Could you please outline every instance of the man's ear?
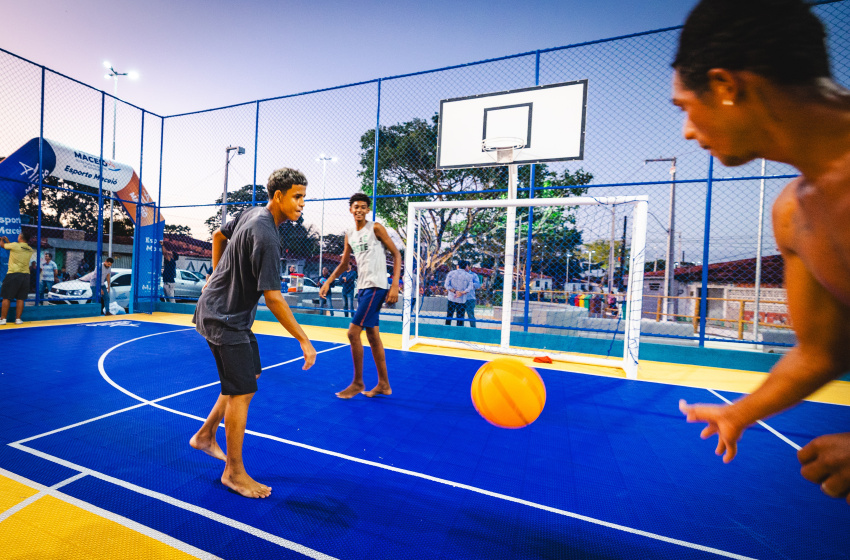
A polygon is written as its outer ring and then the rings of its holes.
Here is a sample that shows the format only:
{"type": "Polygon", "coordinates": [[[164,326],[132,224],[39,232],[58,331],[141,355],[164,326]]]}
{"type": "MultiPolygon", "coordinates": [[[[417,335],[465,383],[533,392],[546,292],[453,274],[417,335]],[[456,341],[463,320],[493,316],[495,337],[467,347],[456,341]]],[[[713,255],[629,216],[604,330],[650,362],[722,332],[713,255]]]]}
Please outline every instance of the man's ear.
{"type": "Polygon", "coordinates": [[[733,105],[741,99],[744,85],[739,76],[735,73],[725,69],[712,69],[707,72],[709,90],[716,103],[726,105],[733,105]]]}

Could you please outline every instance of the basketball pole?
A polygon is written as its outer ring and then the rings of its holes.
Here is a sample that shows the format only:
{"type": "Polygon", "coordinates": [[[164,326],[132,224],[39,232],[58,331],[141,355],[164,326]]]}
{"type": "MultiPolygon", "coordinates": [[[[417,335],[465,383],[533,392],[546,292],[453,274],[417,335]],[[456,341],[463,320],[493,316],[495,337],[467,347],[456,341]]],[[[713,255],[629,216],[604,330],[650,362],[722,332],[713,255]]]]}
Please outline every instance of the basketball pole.
{"type": "MultiPolygon", "coordinates": [[[[505,247],[503,292],[500,346],[506,350],[510,345],[510,336],[512,316],[513,271],[516,218],[516,206],[508,206],[507,211],[506,236],[505,247]]],[[[508,167],[509,173],[509,179],[508,200],[517,200],[517,178],[518,166],[511,163],[508,167]]]]}

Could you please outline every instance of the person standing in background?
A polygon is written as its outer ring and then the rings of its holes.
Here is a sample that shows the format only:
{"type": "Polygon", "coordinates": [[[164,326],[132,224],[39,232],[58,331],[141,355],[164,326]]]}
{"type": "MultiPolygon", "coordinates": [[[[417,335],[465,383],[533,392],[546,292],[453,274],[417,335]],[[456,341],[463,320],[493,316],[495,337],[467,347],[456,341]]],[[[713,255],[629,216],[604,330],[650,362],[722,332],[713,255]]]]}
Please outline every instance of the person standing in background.
{"type": "Polygon", "coordinates": [[[168,302],[175,303],[174,292],[176,277],[176,261],[172,252],[164,248],[164,244],[161,240],[160,243],[163,247],[163,259],[164,257],[162,273],[163,291],[168,302]]]}
{"type": "Polygon", "coordinates": [[[41,267],[40,290],[43,297],[49,292],[53,285],[57,281],[58,271],[58,267],[52,259],[51,253],[44,253],[44,262],[41,267]]]}
{"type": "Polygon", "coordinates": [[[30,285],[30,269],[28,264],[35,251],[27,243],[22,232],[18,237],[18,243],[10,243],[7,237],[0,237],[0,248],[10,251],[8,262],[8,271],[0,288],[0,296],[2,296],[2,310],[0,314],[0,325],[5,325],[9,308],[12,300],[16,300],[16,324],[22,324],[21,318],[25,300],[27,299],[30,285]]]}
{"type": "Polygon", "coordinates": [[[343,300],[345,317],[349,317],[349,308],[353,313],[354,307],[354,296],[357,277],[357,271],[353,269],[350,261],[347,266],[347,270],[340,275],[339,280],[342,284],[342,296],[343,300]]]}
{"type": "Polygon", "coordinates": [[[470,327],[476,328],[475,310],[476,304],[476,290],[481,288],[481,282],[478,274],[470,270],[468,270],[472,280],[472,289],[466,294],[465,311],[470,323],[470,327]]]}

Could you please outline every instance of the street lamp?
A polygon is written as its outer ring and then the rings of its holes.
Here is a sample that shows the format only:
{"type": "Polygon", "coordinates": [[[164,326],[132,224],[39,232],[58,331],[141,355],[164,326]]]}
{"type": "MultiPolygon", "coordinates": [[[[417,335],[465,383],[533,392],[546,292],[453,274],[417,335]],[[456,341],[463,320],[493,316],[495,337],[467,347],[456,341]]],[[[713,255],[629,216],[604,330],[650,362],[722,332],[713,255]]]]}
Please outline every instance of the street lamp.
{"type": "Polygon", "coordinates": [[[667,247],[665,267],[664,294],[663,292],[663,307],[665,311],[664,320],[667,321],[671,312],[670,305],[672,302],[670,295],[672,288],[673,273],[671,270],[674,257],[675,199],[676,173],[676,167],[677,157],[667,158],[646,159],[644,163],[657,162],[671,162],[670,170],[671,178],[669,205],[669,224],[667,232],[667,247]]]}
{"type": "Polygon", "coordinates": [[[221,220],[221,227],[225,226],[227,211],[227,198],[228,178],[229,164],[231,159],[230,152],[232,151],[236,151],[236,155],[241,155],[245,153],[245,148],[238,146],[228,146],[226,149],[226,162],[225,169],[224,186],[222,199],[221,220]]]}
{"type": "Polygon", "coordinates": [[[323,171],[322,188],[321,220],[320,233],[320,250],[319,271],[320,277],[323,270],[323,231],[324,215],[325,193],[326,175],[327,163],[336,161],[337,157],[327,156],[323,153],[315,160],[322,162],[323,171]]]}
{"type": "Polygon", "coordinates": [[[590,279],[590,274],[592,262],[592,258],[591,255],[596,253],[595,252],[595,251],[590,250],[586,250],[582,252],[588,254],[587,264],[588,263],[587,275],[588,282],[590,279]]]}
{"type": "MultiPolygon", "coordinates": [[[[110,62],[104,61],[103,65],[108,71],[104,78],[113,78],[114,82],[113,111],[113,127],[112,150],[112,159],[114,162],[116,155],[116,139],[117,115],[118,78],[125,75],[130,79],[134,80],[139,78],[138,73],[134,71],[122,73],[116,71],[110,62]]],[[[110,194],[109,206],[110,222],[109,227],[108,256],[112,258],[113,221],[114,221],[113,206],[113,196],[110,194]]]]}

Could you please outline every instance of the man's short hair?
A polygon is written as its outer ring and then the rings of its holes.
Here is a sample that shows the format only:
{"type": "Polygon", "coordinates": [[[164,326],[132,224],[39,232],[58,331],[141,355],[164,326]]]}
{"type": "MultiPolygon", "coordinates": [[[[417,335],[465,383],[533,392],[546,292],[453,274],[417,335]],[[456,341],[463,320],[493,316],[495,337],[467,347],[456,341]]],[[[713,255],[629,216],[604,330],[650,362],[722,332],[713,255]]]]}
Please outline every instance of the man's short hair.
{"type": "Polygon", "coordinates": [[[297,170],[289,168],[281,168],[272,172],[267,183],[267,190],[270,200],[273,199],[275,192],[280,191],[285,194],[293,185],[302,185],[306,187],[308,183],[304,174],[297,170]]]}
{"type": "Polygon", "coordinates": [[[356,193],[350,197],[349,202],[350,208],[354,203],[359,201],[367,203],[367,207],[371,208],[371,198],[363,193],[356,193]]]}
{"type": "Polygon", "coordinates": [[[114,259],[111,257],[107,257],[104,262],[106,262],[112,264],[114,263],[114,259]]]}
{"type": "Polygon", "coordinates": [[[459,268],[463,269],[467,269],[468,265],[468,262],[465,260],[460,260],[458,263],[459,268]]]}
{"type": "Polygon", "coordinates": [[[712,69],[724,69],[732,71],[751,71],[781,85],[800,85],[810,83],[817,78],[831,76],[825,40],[826,35],[823,25],[803,0],[702,0],[690,13],[680,35],[678,51],[672,66],[676,69],[683,84],[695,93],[704,93],[708,88],[708,71],[712,69]]]}

